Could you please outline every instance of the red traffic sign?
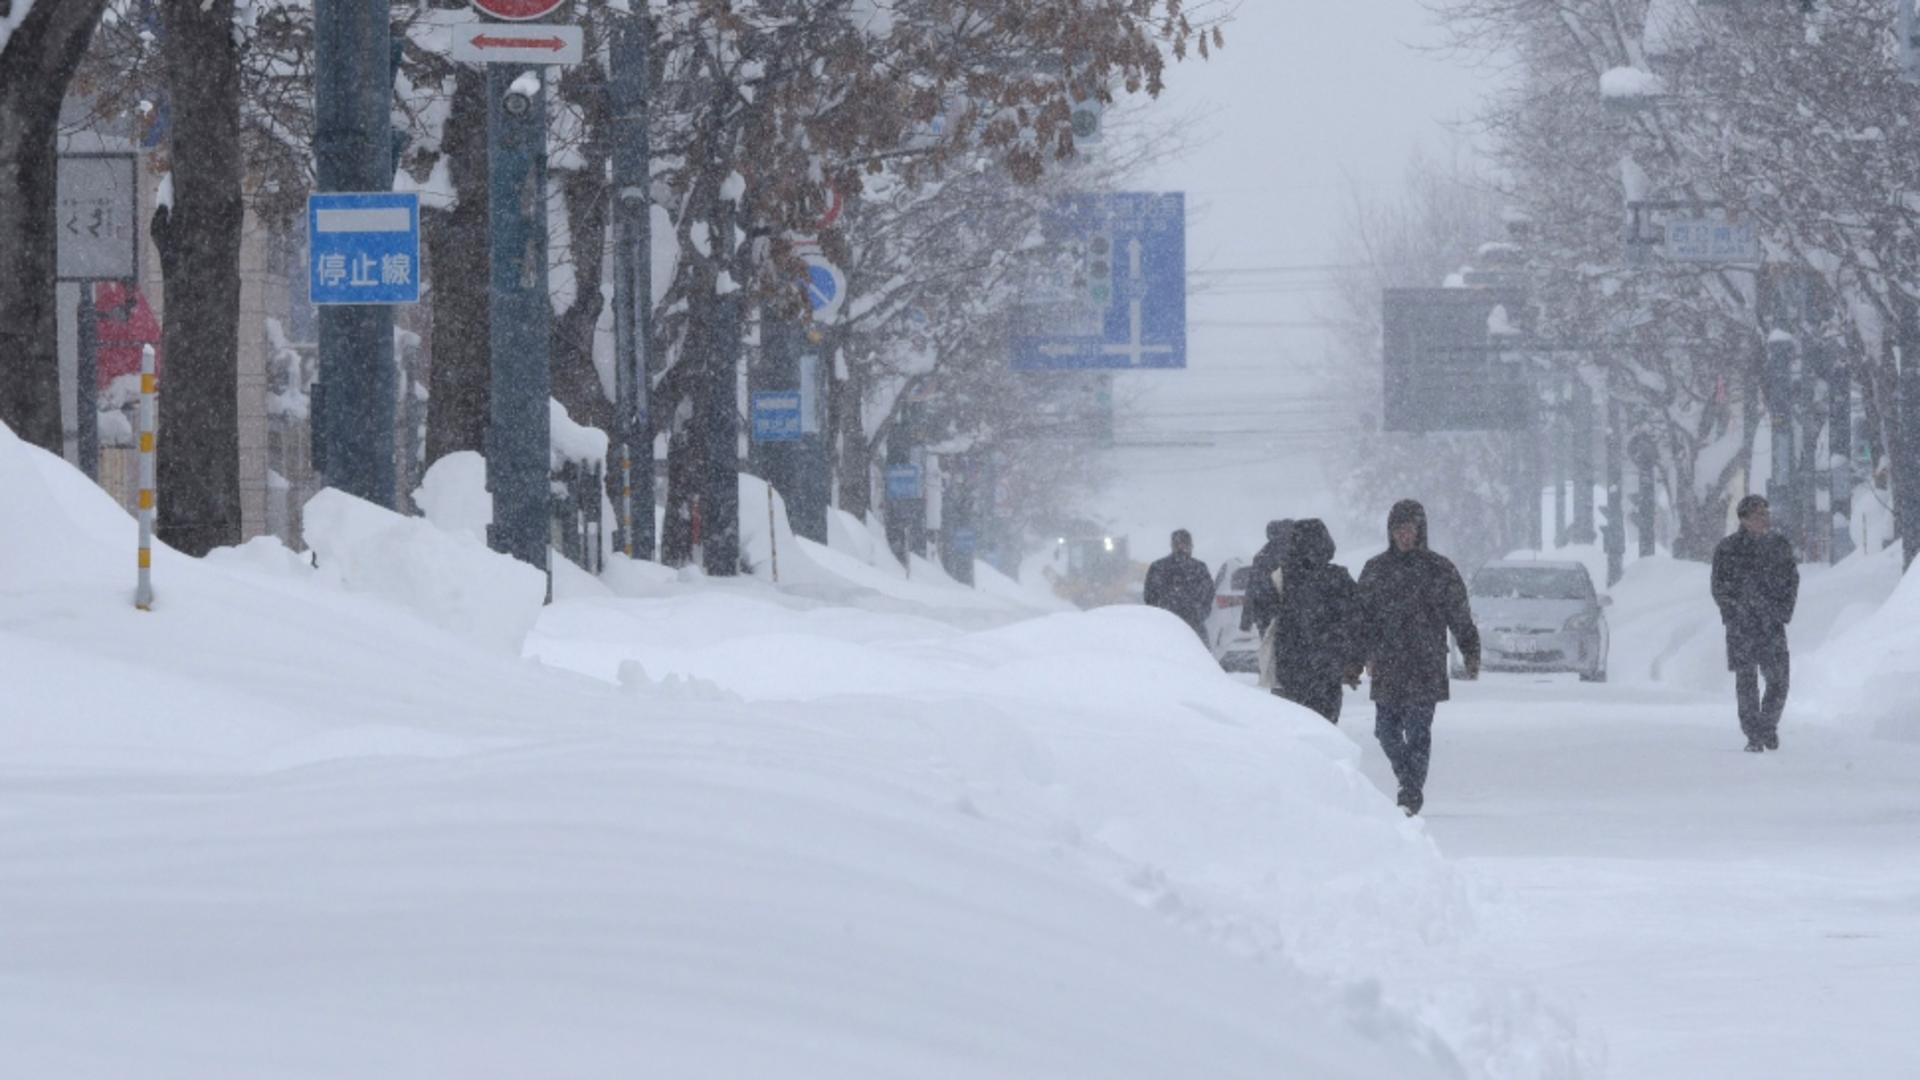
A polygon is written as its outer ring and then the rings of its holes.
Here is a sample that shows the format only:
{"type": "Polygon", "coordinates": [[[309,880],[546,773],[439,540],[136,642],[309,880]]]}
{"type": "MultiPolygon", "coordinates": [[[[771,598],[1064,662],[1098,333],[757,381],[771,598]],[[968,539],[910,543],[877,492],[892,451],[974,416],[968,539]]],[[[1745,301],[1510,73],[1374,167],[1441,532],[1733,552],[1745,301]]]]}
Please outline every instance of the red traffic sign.
{"type": "Polygon", "coordinates": [[[510,21],[527,21],[539,19],[557,10],[565,0],[470,0],[472,8],[495,18],[510,21]]]}
{"type": "Polygon", "coordinates": [[[509,27],[491,23],[477,23],[456,28],[452,36],[449,54],[455,60],[478,63],[515,63],[541,65],[579,64],[583,56],[583,30],[577,26],[523,24],[509,27]]]}

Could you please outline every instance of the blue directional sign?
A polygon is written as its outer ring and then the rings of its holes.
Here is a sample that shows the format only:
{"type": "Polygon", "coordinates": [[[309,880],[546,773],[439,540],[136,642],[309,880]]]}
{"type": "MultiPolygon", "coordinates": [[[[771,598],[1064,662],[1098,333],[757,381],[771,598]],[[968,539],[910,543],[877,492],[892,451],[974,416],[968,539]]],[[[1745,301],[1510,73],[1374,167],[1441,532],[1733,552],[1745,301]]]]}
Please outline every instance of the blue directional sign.
{"type": "Polygon", "coordinates": [[[975,553],[977,546],[977,533],[972,527],[960,526],[951,530],[949,545],[952,551],[961,555],[971,555],[975,553]]]}
{"type": "Polygon", "coordinates": [[[1184,194],[1117,193],[1064,196],[1041,225],[1045,243],[1034,279],[1028,283],[1026,302],[1016,311],[1012,363],[1015,370],[1038,371],[1185,368],[1187,347],[1185,221],[1184,194]]]}
{"type": "Polygon", "coordinates": [[[923,498],[922,471],[920,466],[913,464],[890,465],[886,471],[886,483],[887,497],[889,501],[913,501],[923,498]]]}
{"type": "Polygon", "coordinates": [[[752,418],[753,440],[758,443],[800,441],[803,435],[803,400],[800,390],[758,391],[753,394],[753,409],[752,418]]]}
{"type": "Polygon", "coordinates": [[[416,193],[327,193],[308,196],[309,297],[312,304],[405,304],[418,302],[420,291],[419,200],[416,193]]]}

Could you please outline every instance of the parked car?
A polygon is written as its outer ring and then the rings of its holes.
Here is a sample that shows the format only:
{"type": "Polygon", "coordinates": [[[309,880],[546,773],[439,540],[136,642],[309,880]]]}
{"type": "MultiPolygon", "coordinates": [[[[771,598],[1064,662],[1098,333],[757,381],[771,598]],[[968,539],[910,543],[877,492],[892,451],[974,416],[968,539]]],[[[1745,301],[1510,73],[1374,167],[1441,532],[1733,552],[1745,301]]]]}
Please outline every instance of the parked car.
{"type": "Polygon", "coordinates": [[[1259,640],[1253,632],[1240,629],[1246,591],[1252,571],[1248,559],[1230,558],[1223,562],[1216,576],[1216,606],[1206,622],[1207,639],[1222,668],[1229,672],[1257,673],[1259,669],[1259,640]]]}
{"type": "Polygon", "coordinates": [[[1610,632],[1603,611],[1612,598],[1598,595],[1586,567],[1578,562],[1503,560],[1483,566],[1468,583],[1470,603],[1482,643],[1482,669],[1490,671],[1525,672],[1573,672],[1587,682],[1605,682],[1610,632]]]}

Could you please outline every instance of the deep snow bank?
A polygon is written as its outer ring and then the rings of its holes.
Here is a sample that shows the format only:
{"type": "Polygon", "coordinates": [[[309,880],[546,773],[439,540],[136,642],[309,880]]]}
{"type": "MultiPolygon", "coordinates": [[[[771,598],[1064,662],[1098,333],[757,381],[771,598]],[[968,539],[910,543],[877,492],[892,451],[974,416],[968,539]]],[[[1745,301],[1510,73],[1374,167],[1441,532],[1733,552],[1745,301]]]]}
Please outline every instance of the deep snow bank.
{"type": "Polygon", "coordinates": [[[569,1075],[998,1076],[1439,1076],[1456,1074],[1449,1052],[1409,1016],[1439,1023],[1477,1076],[1542,1051],[1538,1012],[1401,992],[1374,954],[1468,941],[1472,906],[1420,834],[1353,773],[1344,735],[1221,677],[1185,630],[1154,611],[1067,615],[970,634],[928,617],[821,605],[752,584],[674,584],[660,600],[582,599],[548,608],[535,635],[545,655],[603,676],[594,680],[504,658],[325,568],[388,553],[415,567],[446,540],[346,510],[319,571],[259,544],[204,561],[167,555],[153,614],[127,603],[131,523],[61,462],[0,436],[0,478],[23,495],[0,510],[0,679],[8,689],[0,759],[10,827],[0,833],[0,1044],[21,1075],[273,1076],[569,1075]]]}

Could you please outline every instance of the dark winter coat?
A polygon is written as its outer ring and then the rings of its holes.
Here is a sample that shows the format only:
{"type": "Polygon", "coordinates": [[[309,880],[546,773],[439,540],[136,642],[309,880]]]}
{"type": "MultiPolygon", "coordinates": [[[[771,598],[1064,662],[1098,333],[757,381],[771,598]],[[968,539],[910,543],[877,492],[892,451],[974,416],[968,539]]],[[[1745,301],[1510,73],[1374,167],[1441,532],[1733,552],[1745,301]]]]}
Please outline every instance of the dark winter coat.
{"type": "Polygon", "coordinates": [[[1371,696],[1374,701],[1399,705],[1436,703],[1450,699],[1447,635],[1451,631],[1468,666],[1478,668],[1481,643],[1472,619],[1465,582],[1451,561],[1428,550],[1425,514],[1419,503],[1408,500],[1395,505],[1389,519],[1389,534],[1395,523],[1408,519],[1418,523],[1418,542],[1410,552],[1395,551],[1389,535],[1389,550],[1366,563],[1359,582],[1366,658],[1372,665],[1371,696]]]}
{"type": "Polygon", "coordinates": [[[1736,670],[1755,664],[1772,664],[1788,655],[1787,625],[1792,619],[1797,602],[1799,574],[1790,542],[1779,534],[1756,535],[1743,528],[1722,541],[1715,550],[1712,569],[1712,594],[1725,624],[1729,668],[1736,670]]]}
{"type": "Polygon", "coordinates": [[[1297,522],[1290,540],[1284,572],[1284,585],[1274,617],[1274,689],[1297,700],[1304,696],[1324,697],[1364,664],[1357,585],[1348,570],[1331,562],[1336,550],[1326,526],[1315,518],[1297,522]]]}
{"type": "Polygon", "coordinates": [[[1283,567],[1289,544],[1293,522],[1284,522],[1284,532],[1272,539],[1253,557],[1242,610],[1241,629],[1264,635],[1267,626],[1272,620],[1280,598],[1272,579],[1273,572],[1283,567]]]}
{"type": "Polygon", "coordinates": [[[1144,598],[1146,604],[1170,611],[1194,628],[1196,632],[1205,637],[1205,621],[1212,609],[1216,594],[1213,578],[1205,563],[1189,555],[1173,553],[1151,564],[1146,578],[1144,598]]]}

